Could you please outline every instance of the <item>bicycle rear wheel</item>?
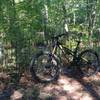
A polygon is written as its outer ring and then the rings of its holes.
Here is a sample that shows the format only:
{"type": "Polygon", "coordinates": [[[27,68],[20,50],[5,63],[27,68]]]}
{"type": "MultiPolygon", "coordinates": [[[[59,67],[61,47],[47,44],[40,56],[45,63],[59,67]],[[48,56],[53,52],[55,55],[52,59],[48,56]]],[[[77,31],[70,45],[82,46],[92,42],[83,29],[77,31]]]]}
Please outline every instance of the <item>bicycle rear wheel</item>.
{"type": "Polygon", "coordinates": [[[95,51],[91,50],[86,50],[84,51],[79,55],[81,60],[81,63],[80,68],[82,72],[83,76],[90,76],[96,74],[99,70],[100,69],[99,66],[99,59],[98,55],[95,51]]]}
{"type": "Polygon", "coordinates": [[[33,57],[30,69],[30,71],[33,77],[38,81],[42,83],[50,82],[53,81],[58,78],[59,72],[58,62],[56,58],[52,55],[51,55],[48,53],[38,52],[40,53],[38,53],[33,57]]]}

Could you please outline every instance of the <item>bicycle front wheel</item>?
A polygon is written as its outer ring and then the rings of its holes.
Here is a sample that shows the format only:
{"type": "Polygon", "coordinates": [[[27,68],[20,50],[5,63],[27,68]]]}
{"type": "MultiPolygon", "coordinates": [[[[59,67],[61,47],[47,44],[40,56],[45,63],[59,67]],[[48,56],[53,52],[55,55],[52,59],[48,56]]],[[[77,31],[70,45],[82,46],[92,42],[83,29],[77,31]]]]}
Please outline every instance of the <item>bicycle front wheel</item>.
{"type": "Polygon", "coordinates": [[[90,76],[96,74],[99,70],[99,59],[98,55],[95,51],[91,50],[87,50],[83,51],[80,55],[80,57],[81,63],[80,68],[82,72],[83,76],[90,76]]]}
{"type": "Polygon", "coordinates": [[[38,81],[42,83],[50,82],[58,78],[59,70],[58,65],[58,61],[57,60],[54,56],[49,54],[50,53],[42,53],[44,52],[36,54],[36,56],[34,56],[33,60],[32,58],[32,63],[30,69],[32,76],[38,81]]]}

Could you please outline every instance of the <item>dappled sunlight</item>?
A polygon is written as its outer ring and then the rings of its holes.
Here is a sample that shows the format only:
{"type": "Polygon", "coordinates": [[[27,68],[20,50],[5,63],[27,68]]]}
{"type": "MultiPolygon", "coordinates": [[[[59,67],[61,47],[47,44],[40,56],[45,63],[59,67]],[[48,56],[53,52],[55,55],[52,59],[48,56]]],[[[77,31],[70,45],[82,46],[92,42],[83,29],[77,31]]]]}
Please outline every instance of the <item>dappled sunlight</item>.
{"type": "Polygon", "coordinates": [[[60,76],[60,79],[58,80],[59,84],[63,85],[64,84],[69,84],[71,79],[70,78],[66,78],[66,76],[62,76],[64,77],[60,76]]]}
{"type": "Polygon", "coordinates": [[[92,97],[87,93],[83,93],[82,97],[79,99],[84,100],[96,100],[92,97]]]}
{"type": "MultiPolygon", "coordinates": [[[[33,88],[34,89],[33,87],[34,86],[38,87],[39,91],[37,92],[39,92],[39,96],[38,96],[41,100],[45,100],[47,98],[51,98],[48,100],[100,100],[98,99],[95,99],[95,94],[96,92],[99,94],[96,94],[98,97],[99,98],[100,94],[99,95],[100,91],[100,77],[99,79],[100,73],[97,73],[96,75],[86,78],[86,77],[82,79],[78,79],[70,77],[69,77],[66,75],[61,75],[57,81],[47,84],[43,84],[39,83],[36,84],[35,82],[31,80],[31,76],[27,73],[24,73],[20,79],[19,83],[23,88],[17,90],[13,90],[13,93],[10,98],[12,99],[10,100],[17,100],[18,98],[22,98],[22,97],[27,91],[30,92],[31,92],[33,88]]],[[[0,84],[0,89],[1,89],[0,91],[3,91],[5,87],[5,84],[3,83],[0,84]]],[[[0,76],[0,77],[5,79],[6,75],[6,74],[1,73],[0,76]]],[[[34,94],[36,91],[34,90],[34,94]]],[[[8,80],[8,77],[7,78],[8,80]]]]}
{"type": "Polygon", "coordinates": [[[14,91],[14,92],[10,98],[12,99],[10,100],[20,100],[23,96],[23,94],[22,93],[18,91],[14,91]]]}
{"type": "Polygon", "coordinates": [[[91,96],[89,92],[85,90],[83,85],[75,79],[71,78],[68,77],[63,75],[64,76],[60,76],[59,81],[58,79],[57,84],[53,84],[51,83],[46,86],[42,87],[41,92],[40,90],[40,94],[42,93],[46,93],[45,94],[43,97],[42,95],[42,99],[47,97],[48,95],[51,96],[55,97],[57,98],[52,100],[94,100],[94,97],[91,96]]]}

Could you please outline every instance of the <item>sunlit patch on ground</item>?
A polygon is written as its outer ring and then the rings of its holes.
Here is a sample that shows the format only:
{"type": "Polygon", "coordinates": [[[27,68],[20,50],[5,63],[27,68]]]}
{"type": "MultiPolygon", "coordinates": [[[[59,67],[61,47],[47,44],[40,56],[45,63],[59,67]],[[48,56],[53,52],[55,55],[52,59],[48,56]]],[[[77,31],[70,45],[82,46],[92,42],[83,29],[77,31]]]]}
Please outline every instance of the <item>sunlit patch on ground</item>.
{"type": "MultiPolygon", "coordinates": [[[[22,98],[22,96],[26,96],[27,93],[29,97],[35,96],[39,96],[37,97],[41,99],[39,100],[100,100],[100,73],[97,73],[96,75],[89,77],[85,77],[81,79],[81,78],[68,77],[67,75],[60,75],[59,79],[57,81],[47,84],[35,83],[35,82],[31,80],[31,76],[27,74],[22,75],[21,80],[20,78],[19,84],[22,86],[17,90],[13,89],[13,92],[10,97],[11,99],[12,100],[17,100],[18,98],[22,98]]],[[[0,73],[0,79],[6,80],[9,79],[10,76],[5,74],[6,73],[0,73]]],[[[5,88],[9,90],[9,88],[7,88],[6,83],[5,85],[2,81],[0,84],[0,92],[1,92],[6,89],[5,88]]],[[[2,99],[0,99],[0,100],[4,100],[2,99]]],[[[8,91],[7,93],[9,93],[8,91]]]]}
{"type": "Polygon", "coordinates": [[[51,97],[55,99],[49,99],[52,100],[95,100],[95,98],[91,95],[92,94],[88,92],[90,91],[86,91],[85,87],[82,85],[84,84],[82,84],[77,80],[73,78],[69,78],[69,77],[62,75],[64,76],[60,76],[59,81],[58,79],[57,84],[50,84],[44,87],[43,86],[40,92],[41,96],[40,94],[40,98],[41,98],[44,100],[46,99],[44,98],[51,97]],[[44,93],[46,95],[41,95],[44,93]]]}

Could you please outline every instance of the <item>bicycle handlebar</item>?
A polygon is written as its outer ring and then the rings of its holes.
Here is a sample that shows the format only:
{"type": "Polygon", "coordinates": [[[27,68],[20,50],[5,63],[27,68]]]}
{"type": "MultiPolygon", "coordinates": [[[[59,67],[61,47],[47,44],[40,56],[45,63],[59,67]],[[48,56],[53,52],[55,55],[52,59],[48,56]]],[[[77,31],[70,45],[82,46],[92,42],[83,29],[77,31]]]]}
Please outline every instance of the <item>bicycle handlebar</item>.
{"type": "Polygon", "coordinates": [[[60,34],[58,35],[50,38],[54,39],[57,39],[63,36],[67,36],[67,34],[60,34]]]}
{"type": "MultiPolygon", "coordinates": [[[[65,32],[64,34],[60,34],[56,36],[51,37],[51,39],[58,39],[63,36],[67,36],[68,35],[68,31],[65,35],[65,32]]],[[[79,42],[81,37],[82,37],[82,33],[79,33],[79,42]]]]}

